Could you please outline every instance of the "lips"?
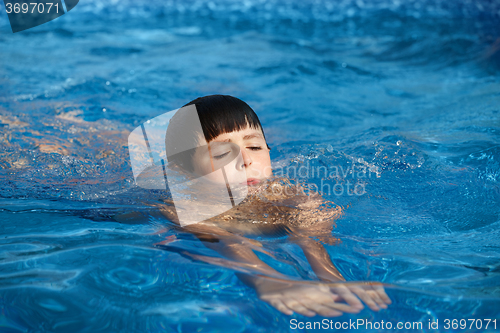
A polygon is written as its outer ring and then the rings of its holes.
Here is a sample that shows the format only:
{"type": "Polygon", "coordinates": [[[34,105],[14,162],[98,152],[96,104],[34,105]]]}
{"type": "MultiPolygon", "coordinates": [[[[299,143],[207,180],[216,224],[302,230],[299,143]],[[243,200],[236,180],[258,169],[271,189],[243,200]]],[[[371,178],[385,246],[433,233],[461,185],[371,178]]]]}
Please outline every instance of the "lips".
{"type": "Polygon", "coordinates": [[[259,183],[260,181],[259,179],[253,178],[248,178],[246,183],[248,184],[246,185],[255,185],[259,183]]]}

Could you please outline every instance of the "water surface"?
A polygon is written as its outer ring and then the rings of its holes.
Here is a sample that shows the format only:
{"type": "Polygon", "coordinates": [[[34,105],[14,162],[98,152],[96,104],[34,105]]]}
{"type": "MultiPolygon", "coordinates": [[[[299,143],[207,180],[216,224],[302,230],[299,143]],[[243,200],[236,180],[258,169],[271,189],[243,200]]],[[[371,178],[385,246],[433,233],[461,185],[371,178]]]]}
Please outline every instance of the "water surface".
{"type": "MultiPolygon", "coordinates": [[[[135,187],[127,150],[127,134],[146,120],[179,107],[196,97],[217,93],[234,95],[246,101],[259,115],[268,140],[275,169],[327,167],[328,171],[369,169],[367,178],[351,172],[322,180],[323,175],[309,174],[300,179],[311,184],[363,184],[365,195],[335,192],[324,196],[347,209],[333,233],[342,243],[326,247],[341,273],[350,281],[380,281],[393,285],[387,290],[394,304],[377,314],[365,308],[359,315],[344,315],[335,321],[363,318],[374,321],[439,321],[442,332],[444,319],[498,319],[500,270],[500,106],[500,6],[499,2],[391,1],[272,1],[164,1],[84,1],[58,20],[12,35],[5,12],[0,13],[0,272],[0,325],[5,332],[194,332],[288,332],[290,318],[261,301],[254,292],[236,278],[234,270],[213,266],[182,255],[182,251],[217,256],[193,237],[168,228],[172,224],[156,215],[147,204],[165,194],[135,187]],[[117,223],[113,215],[141,211],[145,219],[137,224],[117,223]],[[167,238],[170,247],[154,246],[167,238]]],[[[282,238],[261,240],[281,261],[262,255],[262,260],[296,278],[316,279],[299,248],[282,238]]]]}

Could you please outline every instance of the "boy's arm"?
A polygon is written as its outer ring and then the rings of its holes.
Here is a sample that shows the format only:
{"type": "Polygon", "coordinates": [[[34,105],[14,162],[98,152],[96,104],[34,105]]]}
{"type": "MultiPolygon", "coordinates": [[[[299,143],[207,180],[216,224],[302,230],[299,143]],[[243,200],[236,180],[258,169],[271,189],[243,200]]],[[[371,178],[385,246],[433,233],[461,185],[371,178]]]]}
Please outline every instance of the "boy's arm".
{"type": "MultiPolygon", "coordinates": [[[[290,315],[295,312],[308,316],[318,314],[326,316],[340,316],[342,312],[357,313],[362,309],[362,305],[356,298],[357,304],[353,306],[335,302],[341,298],[330,292],[328,288],[326,292],[322,286],[305,286],[289,280],[284,276],[258,258],[252,250],[252,241],[243,237],[237,236],[217,226],[203,223],[196,223],[184,227],[183,229],[195,235],[208,247],[216,251],[225,257],[234,261],[239,264],[249,266],[265,275],[279,278],[290,281],[287,283],[274,281],[266,277],[237,273],[238,278],[246,284],[255,289],[261,299],[267,302],[283,313],[290,315]]],[[[160,211],[171,221],[179,223],[175,211],[171,205],[159,205],[160,211]]]]}
{"type": "MultiPolygon", "coordinates": [[[[331,235],[331,229],[334,225],[334,221],[343,215],[343,208],[329,201],[325,201],[319,193],[310,193],[305,196],[298,196],[303,200],[297,205],[301,210],[297,218],[305,226],[300,229],[293,228],[291,239],[301,247],[314,272],[320,280],[328,282],[342,282],[346,280],[337,269],[331,259],[323,244],[315,240],[320,235],[327,235],[328,244],[335,240],[331,235]]],[[[349,304],[353,306],[359,306],[360,302],[356,295],[368,305],[373,310],[377,311],[391,303],[381,284],[361,286],[352,284],[345,284],[331,289],[338,294],[349,304]]]]}
{"type": "MultiPolygon", "coordinates": [[[[337,269],[333,263],[328,253],[323,245],[315,240],[305,236],[296,236],[291,239],[300,246],[304,253],[313,270],[320,280],[327,282],[333,282],[346,281],[345,279],[337,269]]],[[[387,304],[392,303],[380,284],[370,284],[368,285],[342,285],[332,288],[333,291],[343,298],[346,302],[352,306],[359,306],[359,299],[354,294],[366,303],[372,310],[377,311],[381,308],[387,308],[387,304]]]]}
{"type": "Polygon", "coordinates": [[[216,251],[225,257],[238,263],[242,263],[261,273],[266,276],[258,276],[249,274],[237,273],[238,278],[251,287],[255,289],[261,299],[267,302],[283,313],[291,315],[295,312],[308,316],[319,314],[325,316],[340,316],[343,312],[356,313],[361,310],[362,305],[354,306],[335,302],[340,299],[337,295],[331,293],[327,287],[320,285],[304,285],[297,281],[289,280],[287,276],[280,273],[258,258],[250,247],[251,241],[243,237],[235,235],[219,227],[201,223],[187,225],[183,229],[195,235],[208,247],[216,251]]]}
{"type": "Polygon", "coordinates": [[[333,263],[328,253],[322,244],[308,237],[296,236],[291,239],[301,247],[311,267],[318,278],[323,281],[333,282],[346,281],[345,279],[337,269],[333,263]]]}

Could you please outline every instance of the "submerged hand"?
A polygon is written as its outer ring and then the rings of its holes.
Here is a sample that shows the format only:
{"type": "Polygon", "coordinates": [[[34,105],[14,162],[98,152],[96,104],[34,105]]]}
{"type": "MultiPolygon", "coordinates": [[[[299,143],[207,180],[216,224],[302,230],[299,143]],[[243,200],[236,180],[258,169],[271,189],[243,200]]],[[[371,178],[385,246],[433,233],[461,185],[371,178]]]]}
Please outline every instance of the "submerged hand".
{"type": "Polygon", "coordinates": [[[338,295],[331,293],[329,287],[325,285],[304,285],[291,282],[290,283],[271,281],[266,281],[257,287],[257,291],[260,299],[268,303],[284,314],[291,315],[295,312],[310,317],[314,316],[317,314],[327,317],[332,317],[341,316],[343,312],[352,313],[358,313],[364,306],[358,301],[359,304],[354,306],[349,304],[341,303],[337,302],[342,300],[338,295]]]}
{"type": "Polygon", "coordinates": [[[366,284],[344,284],[332,287],[330,289],[348,304],[353,307],[361,305],[360,298],[372,311],[379,311],[381,308],[386,309],[388,304],[392,303],[381,284],[377,283],[370,283],[366,284]]]}

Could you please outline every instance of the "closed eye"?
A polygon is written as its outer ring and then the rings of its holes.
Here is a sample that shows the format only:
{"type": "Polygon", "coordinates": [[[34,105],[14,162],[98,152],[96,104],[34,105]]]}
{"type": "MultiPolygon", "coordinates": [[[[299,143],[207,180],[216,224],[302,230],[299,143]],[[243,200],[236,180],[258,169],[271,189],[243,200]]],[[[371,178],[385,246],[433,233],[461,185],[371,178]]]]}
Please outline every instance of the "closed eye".
{"type": "Polygon", "coordinates": [[[215,159],[221,159],[225,157],[225,156],[229,154],[229,152],[224,153],[219,155],[214,156],[215,159]]]}
{"type": "Polygon", "coordinates": [[[261,147],[247,147],[250,149],[255,151],[260,150],[263,148],[261,147]]]}

